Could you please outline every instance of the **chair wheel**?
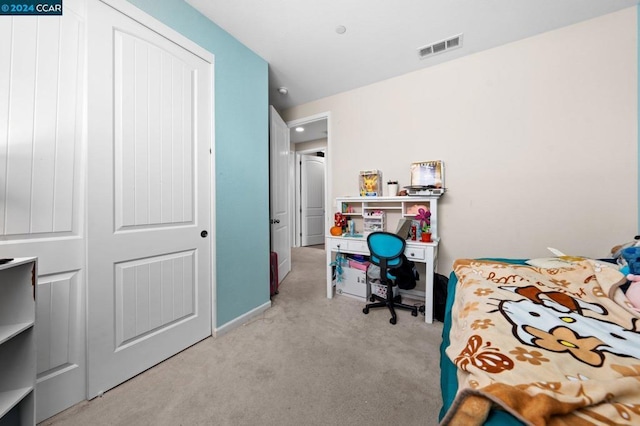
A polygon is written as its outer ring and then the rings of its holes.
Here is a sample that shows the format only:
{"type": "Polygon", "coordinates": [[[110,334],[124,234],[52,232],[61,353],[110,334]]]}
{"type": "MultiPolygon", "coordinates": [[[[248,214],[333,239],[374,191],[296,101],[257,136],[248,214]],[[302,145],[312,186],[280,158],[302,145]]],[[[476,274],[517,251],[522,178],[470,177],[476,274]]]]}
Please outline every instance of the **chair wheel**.
{"type": "Polygon", "coordinates": [[[368,314],[369,312],[369,308],[365,307],[364,309],[363,307],[363,312],[364,314],[368,314]]]}
{"type": "Polygon", "coordinates": [[[390,319],[390,323],[392,324],[396,324],[396,318],[391,317],[393,318],[390,319]]]}
{"type": "Polygon", "coordinates": [[[369,298],[370,303],[371,302],[375,302],[376,299],[375,298],[372,294],[369,298]]]}
{"type": "Polygon", "coordinates": [[[416,310],[412,310],[411,313],[412,316],[417,317],[418,315],[417,308],[416,310]]]}

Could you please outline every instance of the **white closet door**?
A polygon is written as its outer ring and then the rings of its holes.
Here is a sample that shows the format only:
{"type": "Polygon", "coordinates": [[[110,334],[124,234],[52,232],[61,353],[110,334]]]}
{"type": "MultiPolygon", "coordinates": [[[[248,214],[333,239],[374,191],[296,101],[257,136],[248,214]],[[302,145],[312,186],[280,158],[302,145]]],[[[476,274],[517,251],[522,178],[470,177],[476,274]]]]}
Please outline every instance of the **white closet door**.
{"type": "Polygon", "coordinates": [[[113,387],[206,337],[211,335],[211,235],[211,209],[212,65],[181,45],[183,40],[171,40],[97,0],[90,0],[88,7],[88,291],[88,397],[92,398],[113,387]]]}
{"type": "Polygon", "coordinates": [[[65,0],[64,16],[60,17],[3,17],[0,26],[0,157],[0,257],[39,257],[38,267],[36,336],[38,381],[36,391],[37,421],[42,420],[85,399],[86,364],[85,359],[85,239],[83,227],[84,205],[82,186],[82,125],[84,17],[81,1],[65,0]]]}
{"type": "Polygon", "coordinates": [[[278,259],[278,281],[281,282],[291,270],[291,254],[290,207],[289,196],[290,192],[289,167],[290,136],[288,127],[274,108],[270,105],[270,193],[271,251],[276,252],[278,259]]]}

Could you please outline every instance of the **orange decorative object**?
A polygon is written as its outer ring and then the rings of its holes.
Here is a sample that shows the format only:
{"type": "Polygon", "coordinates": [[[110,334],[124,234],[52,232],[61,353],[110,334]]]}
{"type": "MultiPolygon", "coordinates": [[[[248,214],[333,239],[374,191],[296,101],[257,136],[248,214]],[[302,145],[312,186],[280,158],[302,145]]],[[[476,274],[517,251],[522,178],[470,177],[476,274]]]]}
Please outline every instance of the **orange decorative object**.
{"type": "Polygon", "coordinates": [[[424,242],[431,242],[431,233],[429,233],[423,232],[421,235],[421,241],[424,242]]]}
{"type": "Polygon", "coordinates": [[[331,235],[335,236],[339,236],[342,235],[342,228],[337,226],[332,226],[330,230],[331,235]]]}

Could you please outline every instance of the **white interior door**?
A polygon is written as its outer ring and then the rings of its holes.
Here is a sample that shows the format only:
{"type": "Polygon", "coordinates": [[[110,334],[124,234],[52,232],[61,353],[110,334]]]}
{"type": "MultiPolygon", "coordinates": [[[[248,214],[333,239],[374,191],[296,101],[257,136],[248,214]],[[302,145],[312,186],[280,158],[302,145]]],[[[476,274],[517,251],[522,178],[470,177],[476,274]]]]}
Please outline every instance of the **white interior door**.
{"type": "Polygon", "coordinates": [[[0,257],[38,257],[36,332],[37,357],[36,418],[40,421],[85,399],[85,264],[84,260],[85,238],[83,227],[84,210],[82,156],[82,127],[84,12],[78,1],[65,0],[64,16],[58,17],[2,17],[0,27],[0,127],[0,242],[0,257]]]}
{"type": "Polygon", "coordinates": [[[275,109],[271,105],[270,110],[270,211],[271,233],[271,250],[278,254],[278,277],[281,282],[291,269],[291,250],[290,211],[289,195],[290,191],[289,150],[289,129],[275,109]]]}
{"type": "Polygon", "coordinates": [[[192,45],[176,39],[171,31],[151,29],[97,0],[90,0],[88,11],[88,306],[88,397],[92,398],[128,379],[211,334],[211,244],[206,232],[210,232],[212,92],[212,64],[193,53],[192,45]]]}
{"type": "Polygon", "coordinates": [[[315,155],[301,155],[301,222],[302,246],[316,245],[324,243],[325,199],[325,192],[324,188],[325,176],[325,164],[324,157],[320,157],[315,155]]]}

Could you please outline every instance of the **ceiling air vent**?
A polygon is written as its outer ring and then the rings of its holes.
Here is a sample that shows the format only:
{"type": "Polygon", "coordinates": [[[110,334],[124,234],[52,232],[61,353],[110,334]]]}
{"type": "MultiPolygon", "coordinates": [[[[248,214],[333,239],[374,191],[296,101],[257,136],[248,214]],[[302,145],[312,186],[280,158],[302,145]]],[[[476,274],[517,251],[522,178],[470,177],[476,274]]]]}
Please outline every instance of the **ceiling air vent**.
{"type": "Polygon", "coordinates": [[[462,46],[462,33],[453,37],[443,40],[418,48],[418,54],[421,60],[422,59],[450,50],[458,48],[462,46]]]}

